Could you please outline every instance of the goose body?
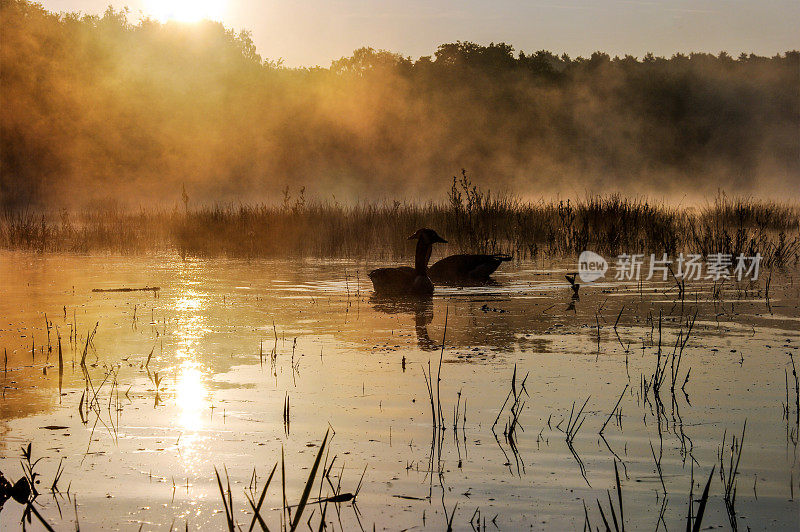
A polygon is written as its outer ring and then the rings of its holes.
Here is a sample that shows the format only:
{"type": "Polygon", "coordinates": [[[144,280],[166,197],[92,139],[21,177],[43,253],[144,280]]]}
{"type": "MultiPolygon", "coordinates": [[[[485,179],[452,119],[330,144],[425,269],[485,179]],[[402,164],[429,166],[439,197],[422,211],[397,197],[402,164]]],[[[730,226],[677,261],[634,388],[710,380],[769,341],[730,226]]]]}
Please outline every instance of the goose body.
{"type": "Polygon", "coordinates": [[[447,257],[433,264],[429,269],[429,275],[432,280],[441,283],[456,282],[465,280],[478,281],[488,280],[491,274],[499,267],[502,262],[511,260],[512,256],[497,254],[461,254],[447,257]]]}
{"type": "Polygon", "coordinates": [[[414,268],[408,266],[375,269],[369,273],[376,294],[389,295],[415,295],[420,296],[431,295],[435,289],[428,275],[428,266],[433,244],[448,242],[431,229],[420,229],[408,239],[418,239],[416,251],[414,268]]]}
{"type": "Polygon", "coordinates": [[[393,267],[389,268],[381,268],[370,271],[369,276],[372,281],[375,292],[382,294],[407,294],[428,295],[433,293],[433,285],[430,279],[427,275],[419,275],[416,269],[411,267],[393,267]]]}

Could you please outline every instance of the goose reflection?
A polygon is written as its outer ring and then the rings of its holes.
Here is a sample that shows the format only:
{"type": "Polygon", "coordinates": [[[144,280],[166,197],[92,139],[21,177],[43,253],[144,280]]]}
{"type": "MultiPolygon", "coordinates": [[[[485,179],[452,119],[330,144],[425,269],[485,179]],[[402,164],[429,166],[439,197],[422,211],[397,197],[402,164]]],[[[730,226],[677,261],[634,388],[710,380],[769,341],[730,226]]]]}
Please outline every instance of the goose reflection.
{"type": "Polygon", "coordinates": [[[382,296],[374,295],[370,298],[370,302],[376,311],[391,315],[402,314],[413,314],[417,339],[419,348],[424,351],[433,351],[439,349],[440,345],[435,342],[430,338],[427,327],[433,321],[433,301],[432,297],[421,296],[382,296]]]}
{"type": "Polygon", "coordinates": [[[498,287],[503,285],[492,277],[482,279],[474,278],[453,278],[451,279],[438,277],[434,282],[436,286],[443,286],[453,288],[469,288],[492,287],[498,287]]]}

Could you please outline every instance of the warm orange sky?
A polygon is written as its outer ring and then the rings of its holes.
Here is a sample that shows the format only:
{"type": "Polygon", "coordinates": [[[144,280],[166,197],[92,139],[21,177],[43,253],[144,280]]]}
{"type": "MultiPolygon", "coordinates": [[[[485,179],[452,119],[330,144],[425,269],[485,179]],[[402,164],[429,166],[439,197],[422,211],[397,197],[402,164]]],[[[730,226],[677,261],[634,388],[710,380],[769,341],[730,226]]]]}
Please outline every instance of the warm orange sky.
{"type": "Polygon", "coordinates": [[[559,53],[588,56],[597,49],[614,55],[629,53],[640,56],[649,51],[659,55],[696,51],[717,52],[724,50],[736,56],[741,51],[769,55],[800,47],[797,28],[800,20],[800,3],[796,0],[630,0],[626,1],[604,0],[479,1],[421,0],[388,1],[344,0],[333,1],[227,0],[42,0],[44,7],[54,11],[81,11],[87,13],[101,13],[109,3],[118,8],[128,5],[135,20],[142,12],[158,18],[192,19],[209,15],[236,29],[250,29],[261,56],[272,59],[283,58],[287,66],[329,66],[331,60],[351,54],[354,49],[364,46],[390,50],[415,57],[432,54],[440,43],[467,40],[485,44],[503,41],[528,52],[544,49],[559,53]]]}

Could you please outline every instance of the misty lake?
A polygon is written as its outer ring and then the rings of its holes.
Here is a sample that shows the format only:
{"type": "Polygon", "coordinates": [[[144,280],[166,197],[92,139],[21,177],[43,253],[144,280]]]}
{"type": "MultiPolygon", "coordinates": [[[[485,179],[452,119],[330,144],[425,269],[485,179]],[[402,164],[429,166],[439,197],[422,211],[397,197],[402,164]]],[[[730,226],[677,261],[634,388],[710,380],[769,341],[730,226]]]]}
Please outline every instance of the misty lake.
{"type": "MultiPolygon", "coordinates": [[[[698,500],[714,466],[703,527],[730,528],[724,485],[733,472],[735,521],[743,529],[800,528],[797,389],[792,364],[800,364],[800,285],[797,271],[772,271],[768,295],[764,285],[689,283],[681,300],[673,281],[636,283],[607,280],[581,288],[577,301],[564,278],[575,262],[530,262],[503,264],[490,285],[461,288],[438,287],[432,300],[376,300],[366,272],[377,264],[352,261],[182,260],[176,256],[121,257],[0,252],[0,347],[4,354],[0,408],[0,470],[12,484],[23,475],[22,449],[30,443],[39,492],[34,507],[56,530],[75,528],[140,530],[226,529],[226,515],[214,469],[230,481],[234,521],[246,530],[254,517],[247,496],[257,501],[274,465],[278,464],[261,509],[269,528],[280,529],[284,474],[287,505],[297,505],[327,431],[328,441],[300,528],[324,510],[317,500],[335,493],[356,495],[325,505],[328,526],[346,530],[446,529],[449,520],[455,530],[583,529],[587,516],[593,527],[603,526],[598,499],[609,521],[609,497],[618,509],[615,462],[621,483],[625,523],[631,529],[684,528],[692,494],[698,500]],[[92,292],[117,287],[161,287],[158,292],[92,292]]],[[[9,498],[0,514],[0,528],[18,528],[25,507],[9,498]]]]}

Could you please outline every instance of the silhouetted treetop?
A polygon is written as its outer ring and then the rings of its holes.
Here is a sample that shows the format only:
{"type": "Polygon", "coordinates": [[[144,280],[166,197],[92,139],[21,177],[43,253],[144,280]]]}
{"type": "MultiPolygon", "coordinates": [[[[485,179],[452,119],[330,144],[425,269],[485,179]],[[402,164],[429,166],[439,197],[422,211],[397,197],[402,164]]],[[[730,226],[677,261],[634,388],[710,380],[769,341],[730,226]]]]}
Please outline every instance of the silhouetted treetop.
{"type": "Polygon", "coordinates": [[[195,199],[217,201],[277,194],[287,184],[308,185],[310,193],[356,198],[395,196],[430,197],[444,192],[453,173],[466,166],[476,179],[527,196],[577,191],[706,192],[722,187],[737,192],[795,194],[800,188],[800,149],[798,145],[800,53],[793,51],[771,57],[704,53],[612,57],[600,51],[577,59],[544,50],[528,53],[501,42],[487,45],[461,41],[440,45],[433,55],[412,59],[393,52],[365,47],[332,62],[329,68],[288,68],[259,54],[249,32],[236,32],[215,21],[187,25],[146,20],[131,24],[126,10],[107,9],[102,16],[52,13],[27,0],[0,0],[2,36],[0,47],[0,207],[78,203],[114,195],[139,201],[176,201],[183,183],[195,199]]]}

